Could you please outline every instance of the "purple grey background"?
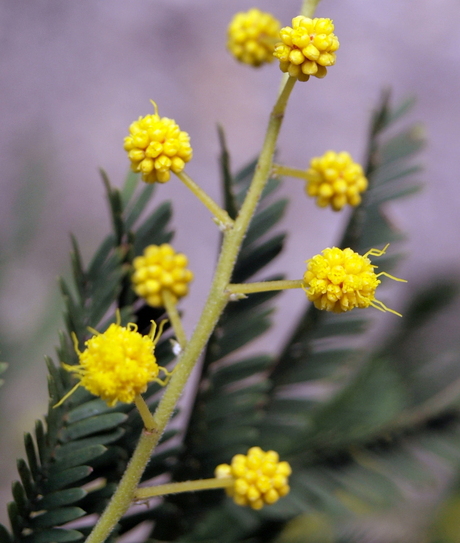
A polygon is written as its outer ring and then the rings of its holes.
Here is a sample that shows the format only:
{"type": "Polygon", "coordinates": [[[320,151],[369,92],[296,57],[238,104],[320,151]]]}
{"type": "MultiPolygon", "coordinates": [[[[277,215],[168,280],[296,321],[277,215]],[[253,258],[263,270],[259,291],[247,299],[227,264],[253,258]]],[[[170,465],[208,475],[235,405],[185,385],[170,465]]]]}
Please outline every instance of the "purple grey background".
{"type": "MultiPolygon", "coordinates": [[[[6,383],[0,390],[1,503],[9,499],[9,484],[14,477],[14,455],[22,453],[22,434],[46,410],[46,375],[42,356],[57,342],[56,333],[39,332],[44,320],[59,322],[56,276],[68,273],[69,232],[78,236],[86,262],[109,228],[104,192],[97,168],[105,168],[114,185],[121,186],[129,165],[121,144],[131,121],[153,111],[148,99],[156,100],[161,115],[174,118],[190,135],[195,156],[186,170],[214,199],[220,200],[216,122],[224,125],[235,170],[258,154],[281,74],[276,63],[257,70],[235,63],[225,49],[226,26],[234,13],[257,5],[249,1],[175,0],[3,0],[0,4],[0,155],[2,171],[0,208],[1,250],[0,324],[2,335],[20,350],[7,361],[15,367],[5,375],[6,383]],[[34,222],[30,241],[22,247],[15,246],[14,235],[27,218],[34,222]]],[[[391,86],[396,100],[414,93],[419,99],[410,119],[423,122],[429,142],[423,155],[425,192],[388,207],[395,222],[410,238],[404,248],[409,255],[397,273],[411,282],[384,292],[384,300],[398,310],[412,287],[434,271],[457,271],[460,262],[458,125],[459,117],[460,5],[458,0],[379,0],[323,0],[316,15],[333,18],[341,47],[327,78],[296,84],[279,141],[279,161],[303,169],[311,157],[330,149],[349,151],[357,161],[364,156],[369,115],[384,87],[391,86]]],[[[156,202],[171,198],[174,203],[175,249],[188,253],[196,277],[189,296],[183,303],[186,328],[190,333],[202,306],[215,261],[219,235],[208,213],[176,179],[158,188],[156,202]]],[[[302,276],[305,260],[336,241],[347,214],[318,209],[304,195],[302,182],[287,178],[280,192],[292,199],[283,227],[291,232],[285,253],[272,265],[271,272],[285,272],[290,279],[302,276]]],[[[284,293],[272,345],[275,350],[306,302],[301,292],[284,293]]],[[[297,13],[301,0],[261,0],[256,7],[274,13],[286,26],[297,13]]],[[[385,322],[397,317],[385,315],[385,322]]]]}

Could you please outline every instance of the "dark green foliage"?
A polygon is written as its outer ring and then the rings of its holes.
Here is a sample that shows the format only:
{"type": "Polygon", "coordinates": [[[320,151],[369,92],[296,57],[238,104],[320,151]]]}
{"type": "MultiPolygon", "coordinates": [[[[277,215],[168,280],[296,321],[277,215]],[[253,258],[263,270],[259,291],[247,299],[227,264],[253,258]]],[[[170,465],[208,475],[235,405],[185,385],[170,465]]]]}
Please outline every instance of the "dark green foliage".
{"type": "MultiPolygon", "coordinates": [[[[78,390],[58,408],[52,408],[76,382],[68,373],[48,359],[50,406],[45,422],[37,421],[34,438],[30,433],[25,435],[26,461],[18,461],[18,470],[21,481],[13,484],[13,502],[8,506],[13,535],[12,541],[4,528],[0,526],[0,536],[6,541],[37,543],[76,541],[83,539],[83,532],[59,527],[86,515],[102,511],[123,472],[135,446],[141,429],[141,423],[132,406],[122,405],[111,408],[82,389],[78,390]],[[101,487],[86,491],[80,486],[98,480],[106,482],[101,487]]],[[[132,305],[136,298],[130,287],[129,278],[132,259],[147,244],[160,244],[172,238],[168,225],[171,215],[170,204],[164,203],[141,219],[140,214],[145,211],[153,191],[152,185],[137,192],[138,178],[130,174],[122,191],[113,188],[103,172],[104,182],[106,186],[114,232],[104,240],[86,269],[76,239],[72,237],[72,285],[61,279],[61,289],[66,304],[65,319],[67,335],[62,334],[58,351],[59,360],[68,364],[76,364],[76,356],[70,334],[74,335],[80,349],[91,334],[87,326],[103,331],[114,319],[113,305],[115,301],[123,323],[135,320],[132,305]]],[[[150,473],[163,473],[166,465],[178,450],[168,447],[152,459],[150,473]]],[[[167,342],[163,341],[157,347],[156,354],[160,364],[166,367],[173,357],[167,342]]],[[[141,330],[150,326],[150,320],[161,316],[160,312],[143,309],[139,313],[138,323],[141,330]]],[[[151,398],[159,389],[154,383],[147,392],[146,399],[151,398]]],[[[176,432],[165,433],[162,440],[165,444],[176,432]]]]}
{"type": "MultiPolygon", "coordinates": [[[[8,365],[9,364],[3,363],[5,362],[0,362],[0,375],[7,369],[8,365]]],[[[0,379],[0,387],[4,382],[4,380],[2,379],[0,379]]]]}
{"type": "MultiPolygon", "coordinates": [[[[364,335],[370,324],[371,310],[335,315],[307,307],[279,355],[242,350],[270,330],[275,292],[256,294],[229,304],[222,315],[204,353],[190,416],[179,440],[175,429],[167,431],[144,474],[143,481],[162,475],[177,481],[210,477],[216,466],[253,445],[276,450],[293,465],[292,492],[274,505],[258,512],[238,507],[220,490],[169,496],[160,503],[122,517],[111,541],[147,520],[155,523],[145,543],[160,541],[240,543],[356,543],[363,540],[359,530],[345,527],[350,519],[394,506],[401,498],[401,488],[408,484],[424,489],[435,483],[425,457],[435,458],[457,469],[460,465],[460,419],[457,406],[460,395],[460,344],[438,337],[431,327],[433,316],[441,319],[458,290],[458,281],[447,278],[417,293],[395,333],[379,348],[362,348],[364,335]],[[437,372],[436,356],[443,356],[443,371],[437,372]]],[[[37,423],[34,437],[25,435],[26,461],[17,463],[21,481],[13,486],[13,501],[9,507],[12,535],[0,524],[0,543],[78,541],[89,533],[91,525],[75,530],[56,528],[83,515],[102,512],[125,468],[141,432],[141,420],[130,406],[110,407],[79,388],[62,406],[49,410],[45,423],[37,423]],[[82,486],[97,480],[106,481],[101,487],[82,486]]],[[[123,324],[136,318],[141,331],[148,331],[150,320],[160,318],[162,312],[143,306],[133,314],[134,295],[129,286],[130,262],[147,244],[169,242],[171,208],[167,202],[149,213],[146,208],[155,188],[151,184],[138,191],[138,177],[131,173],[121,191],[113,188],[104,173],[113,228],[85,269],[76,240],[72,240],[73,284],[60,283],[65,300],[67,333],[60,338],[59,360],[71,365],[76,359],[69,333],[75,333],[80,350],[88,336],[87,326],[103,330],[114,318],[113,307],[119,308],[123,324]]],[[[339,245],[363,252],[404,238],[387,217],[384,205],[390,201],[415,192],[421,186],[412,179],[420,170],[411,160],[423,143],[419,126],[397,130],[398,124],[413,103],[412,99],[392,108],[387,92],[371,122],[366,170],[370,185],[361,205],[352,214],[339,245]]],[[[270,179],[237,259],[232,282],[245,282],[275,259],[282,249],[285,235],[273,231],[285,213],[287,201],[274,197],[280,180],[270,179]]],[[[256,160],[233,176],[224,134],[220,128],[221,165],[226,211],[235,219],[256,168],[256,160]]],[[[48,361],[51,406],[73,385],[69,374],[48,361]]],[[[390,254],[376,260],[380,270],[389,270],[400,258],[392,244],[390,254]]],[[[173,358],[167,341],[162,341],[155,350],[161,365],[166,366],[173,358]]],[[[152,383],[145,396],[153,411],[158,400],[159,384],[152,383]]]]}

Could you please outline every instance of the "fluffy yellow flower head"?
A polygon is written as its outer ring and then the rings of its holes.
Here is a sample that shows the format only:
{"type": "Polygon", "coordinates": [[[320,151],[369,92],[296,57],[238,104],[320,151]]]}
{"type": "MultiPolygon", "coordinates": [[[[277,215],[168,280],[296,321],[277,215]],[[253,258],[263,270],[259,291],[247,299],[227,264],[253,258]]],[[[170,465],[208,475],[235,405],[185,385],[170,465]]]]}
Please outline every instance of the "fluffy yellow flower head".
{"type": "Polygon", "coordinates": [[[361,200],[361,193],[367,189],[368,183],[361,166],[353,161],[349,153],[345,152],[337,153],[333,151],[327,151],[323,156],[313,158],[310,163],[310,166],[306,173],[307,180],[306,191],[308,195],[316,198],[318,206],[323,207],[330,205],[334,211],[339,211],[347,204],[354,206],[360,205],[361,200]]]}
{"type": "Polygon", "coordinates": [[[86,349],[81,353],[78,349],[78,342],[74,335],[75,348],[79,357],[79,365],[62,364],[66,370],[75,374],[81,381],[56,405],[59,405],[73,393],[78,386],[83,386],[91,393],[102,398],[112,408],[118,401],[128,403],[133,402],[136,396],[144,392],[147,388],[148,383],[155,380],[162,382],[158,379],[159,369],[154,352],[159,335],[154,339],[156,326],[153,322],[151,333],[147,336],[141,335],[137,330],[137,324],[131,323],[124,327],[117,324],[111,324],[103,334],[93,330],[95,335],[85,342],[86,349]]]}
{"type": "Polygon", "coordinates": [[[339,41],[333,32],[334,26],[331,19],[323,18],[316,18],[312,19],[302,16],[297,16],[292,21],[292,27],[285,27],[281,29],[280,34],[282,42],[276,45],[274,54],[280,61],[280,69],[301,81],[307,81],[311,75],[320,78],[327,76],[327,67],[335,64],[336,57],[335,52],[339,47],[339,41]]]}
{"type": "Polygon", "coordinates": [[[273,55],[275,44],[279,39],[279,34],[281,25],[275,17],[269,13],[254,8],[246,12],[239,12],[233,18],[228,28],[228,40],[227,47],[231,54],[240,62],[254,66],[259,66],[264,63],[272,62],[274,59],[273,55]]]}
{"type": "Polygon", "coordinates": [[[288,477],[291,473],[291,468],[288,462],[279,460],[279,455],[274,451],[264,452],[260,447],[251,447],[246,455],[238,454],[233,457],[230,465],[224,463],[216,467],[215,474],[216,478],[234,478],[235,482],[233,486],[226,489],[227,494],[233,497],[234,502],[239,505],[248,506],[254,509],[261,509],[265,504],[269,505],[275,503],[281,497],[289,493],[288,477]]]}
{"type": "Polygon", "coordinates": [[[389,311],[400,316],[400,314],[388,308],[380,301],[375,299],[375,290],[381,282],[378,278],[383,275],[398,281],[403,281],[384,272],[376,274],[374,270],[377,266],[372,265],[368,256],[382,256],[387,249],[388,245],[382,250],[372,249],[362,256],[349,248],[341,249],[334,247],[323,250],[321,254],[315,256],[307,261],[307,269],[303,278],[305,285],[304,289],[309,300],[313,302],[316,308],[337,313],[349,311],[356,307],[365,308],[372,306],[383,311],[389,311]]]}
{"type": "Polygon", "coordinates": [[[181,130],[174,120],[165,117],[159,118],[157,104],[152,101],[155,110],[154,114],[141,117],[129,126],[130,135],[124,138],[124,148],[128,153],[132,170],[142,174],[142,179],[148,183],[158,182],[163,183],[170,179],[170,172],[179,173],[184,169],[185,165],[192,157],[192,149],[189,142],[190,138],[187,132],[181,130]]]}
{"type": "Polygon", "coordinates": [[[163,294],[165,290],[169,291],[174,302],[188,293],[188,284],[193,278],[193,273],[186,268],[188,261],[186,256],[181,253],[176,253],[172,247],[168,244],[163,244],[159,246],[153,245],[148,246],[144,251],[143,256],[136,257],[133,262],[134,270],[132,277],[133,286],[134,290],[140,297],[144,298],[149,305],[155,307],[164,307],[163,294]]]}

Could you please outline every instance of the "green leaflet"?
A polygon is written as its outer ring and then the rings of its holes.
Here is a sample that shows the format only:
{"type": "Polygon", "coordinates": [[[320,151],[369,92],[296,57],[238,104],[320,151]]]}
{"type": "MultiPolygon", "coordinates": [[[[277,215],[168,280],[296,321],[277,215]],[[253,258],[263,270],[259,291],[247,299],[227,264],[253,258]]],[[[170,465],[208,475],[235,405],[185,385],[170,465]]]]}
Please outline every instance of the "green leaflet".
{"type": "Polygon", "coordinates": [[[69,411],[67,418],[69,424],[71,424],[87,418],[99,415],[111,411],[111,408],[101,399],[96,399],[80,405],[69,411]]]}
{"type": "Polygon", "coordinates": [[[48,493],[61,489],[85,478],[92,473],[92,469],[90,466],[81,465],[54,473],[48,476],[47,480],[43,483],[42,488],[45,495],[48,493]]]}
{"type": "Polygon", "coordinates": [[[119,426],[123,422],[127,419],[126,415],[122,413],[108,413],[88,418],[69,425],[61,433],[61,439],[63,443],[85,437],[92,434],[106,431],[119,426]]]}
{"type": "MultiPolygon", "coordinates": [[[[0,362],[0,374],[4,373],[6,370],[8,366],[8,364],[4,362],[0,362]]],[[[4,382],[4,380],[2,379],[0,379],[0,385],[1,387],[4,382]]]]}
{"type": "Polygon", "coordinates": [[[39,504],[40,508],[44,510],[48,509],[49,510],[59,508],[66,505],[72,504],[80,500],[85,497],[87,493],[84,489],[78,488],[71,488],[62,490],[47,494],[48,495],[40,500],[39,504]]]}
{"type": "Polygon", "coordinates": [[[53,470],[57,472],[92,461],[93,460],[103,454],[107,449],[106,447],[99,443],[82,449],[78,449],[74,451],[70,451],[67,455],[60,455],[60,460],[53,465],[53,470]]]}
{"type": "Polygon", "coordinates": [[[83,538],[82,533],[76,530],[52,529],[50,530],[45,530],[38,532],[32,536],[28,536],[24,538],[24,543],[70,543],[74,541],[79,541],[83,538]]]}
{"type": "Polygon", "coordinates": [[[35,517],[30,523],[31,529],[44,528],[48,528],[61,525],[81,517],[85,515],[85,511],[78,507],[61,507],[35,517]]]}

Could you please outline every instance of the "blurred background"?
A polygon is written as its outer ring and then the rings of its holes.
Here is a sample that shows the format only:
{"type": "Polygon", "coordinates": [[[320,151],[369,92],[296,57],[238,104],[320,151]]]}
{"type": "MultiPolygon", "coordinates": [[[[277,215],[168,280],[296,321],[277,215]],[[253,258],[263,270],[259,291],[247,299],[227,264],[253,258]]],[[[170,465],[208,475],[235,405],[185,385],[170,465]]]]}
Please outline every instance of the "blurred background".
{"type": "MultiPolygon", "coordinates": [[[[0,157],[2,168],[0,210],[0,358],[10,364],[0,394],[0,503],[10,500],[10,483],[15,477],[15,457],[22,454],[22,436],[45,411],[47,398],[44,354],[52,355],[61,323],[57,276],[69,274],[70,232],[77,236],[86,263],[110,227],[99,167],[106,170],[113,184],[120,187],[128,170],[128,160],[122,146],[130,122],[153,111],[149,99],[156,100],[161,115],[173,118],[190,134],[195,156],[186,170],[214,199],[221,200],[218,163],[217,122],[224,127],[235,171],[258,154],[282,73],[275,63],[257,70],[236,63],[225,50],[226,28],[233,14],[256,6],[246,0],[219,3],[214,0],[126,0],[65,2],[57,0],[12,1],[0,1],[0,157]]],[[[409,280],[407,287],[398,289],[398,300],[388,291],[383,297],[390,307],[401,308],[411,289],[438,272],[456,273],[460,265],[460,228],[457,135],[459,120],[460,5],[457,0],[415,1],[322,0],[316,15],[333,18],[341,46],[336,64],[325,79],[296,85],[288,109],[279,143],[279,163],[305,169],[311,157],[329,150],[348,150],[357,161],[365,155],[369,117],[384,88],[391,87],[395,101],[414,94],[418,100],[409,120],[421,120],[429,139],[423,157],[425,191],[391,206],[389,214],[408,237],[403,249],[408,255],[396,274],[409,280]]],[[[192,331],[214,268],[219,235],[206,209],[175,179],[158,189],[155,201],[174,200],[175,249],[187,253],[196,278],[189,297],[183,302],[186,329],[192,331]]],[[[287,248],[271,271],[284,273],[292,279],[301,277],[306,259],[335,243],[348,214],[317,209],[304,195],[302,181],[287,178],[280,191],[292,200],[283,227],[290,232],[287,248]]],[[[304,297],[293,291],[283,295],[270,345],[276,350],[305,305],[304,297]]],[[[256,7],[273,13],[286,26],[298,12],[301,0],[260,0],[256,7]]],[[[396,317],[386,315],[384,320],[394,326],[396,317]]],[[[5,507],[0,507],[0,521],[5,522],[5,507]]]]}

